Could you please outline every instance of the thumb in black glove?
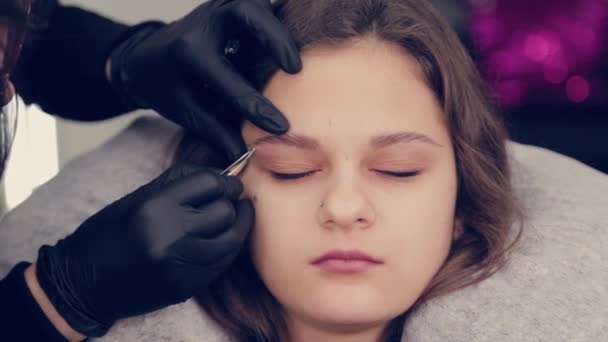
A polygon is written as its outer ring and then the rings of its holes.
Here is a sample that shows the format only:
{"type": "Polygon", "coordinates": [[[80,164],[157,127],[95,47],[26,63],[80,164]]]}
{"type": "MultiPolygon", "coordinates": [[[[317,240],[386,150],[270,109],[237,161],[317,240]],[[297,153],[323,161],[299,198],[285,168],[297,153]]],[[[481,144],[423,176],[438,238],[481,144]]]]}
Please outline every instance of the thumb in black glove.
{"type": "Polygon", "coordinates": [[[243,189],[242,184],[237,178],[220,176],[216,171],[178,163],[155,180],[105,208],[87,220],[71,235],[57,243],[54,247],[44,246],[40,249],[36,272],[39,283],[57,310],[72,328],[88,336],[102,336],[116,320],[153,311],[186,300],[206,286],[233,262],[246,238],[254,219],[253,206],[249,200],[237,200],[243,189]]]}
{"type": "Polygon", "coordinates": [[[238,130],[227,128],[227,120],[217,108],[219,104],[226,104],[243,117],[259,127],[274,134],[284,134],[288,129],[288,122],[278,109],[248,83],[226,57],[225,52],[238,50],[238,37],[254,37],[264,51],[236,51],[240,56],[260,52],[270,55],[286,72],[297,73],[302,67],[299,53],[287,30],[274,15],[270,0],[212,0],[200,6],[183,18],[168,25],[150,22],[136,28],[134,33],[111,53],[111,83],[127,100],[142,108],[152,108],[164,116],[198,135],[225,152],[230,160],[235,160],[246,151],[238,130]]]}

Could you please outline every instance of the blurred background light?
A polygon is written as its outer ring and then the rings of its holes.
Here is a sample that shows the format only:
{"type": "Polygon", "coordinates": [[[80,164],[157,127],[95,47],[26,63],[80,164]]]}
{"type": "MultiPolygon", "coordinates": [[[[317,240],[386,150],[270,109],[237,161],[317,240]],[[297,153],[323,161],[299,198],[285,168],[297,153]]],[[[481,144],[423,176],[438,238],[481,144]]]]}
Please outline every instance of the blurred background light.
{"type": "Polygon", "coordinates": [[[606,63],[608,28],[608,0],[553,0],[549,1],[535,0],[487,0],[489,1],[470,1],[471,38],[478,54],[479,67],[496,91],[499,101],[506,106],[519,106],[529,104],[547,104],[558,105],[566,103],[579,103],[588,102],[588,106],[606,106],[606,74],[599,70],[602,63],[606,63]],[[526,87],[518,86],[516,80],[525,83],[526,87]]]}

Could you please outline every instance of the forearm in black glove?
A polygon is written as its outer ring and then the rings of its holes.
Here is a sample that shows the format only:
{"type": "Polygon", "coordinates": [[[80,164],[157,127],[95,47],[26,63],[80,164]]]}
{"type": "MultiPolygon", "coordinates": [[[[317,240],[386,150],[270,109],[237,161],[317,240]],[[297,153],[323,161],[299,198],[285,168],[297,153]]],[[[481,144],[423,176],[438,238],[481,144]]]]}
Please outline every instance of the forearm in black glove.
{"type": "Polygon", "coordinates": [[[59,313],[73,329],[87,336],[101,336],[118,319],[146,313],[187,300],[206,286],[233,262],[244,242],[253,222],[254,212],[250,200],[238,200],[243,188],[239,179],[233,177],[221,176],[215,171],[178,163],[155,180],[105,208],[84,222],[75,232],[52,247],[46,245],[40,249],[37,264],[37,278],[43,290],[59,313]]]}

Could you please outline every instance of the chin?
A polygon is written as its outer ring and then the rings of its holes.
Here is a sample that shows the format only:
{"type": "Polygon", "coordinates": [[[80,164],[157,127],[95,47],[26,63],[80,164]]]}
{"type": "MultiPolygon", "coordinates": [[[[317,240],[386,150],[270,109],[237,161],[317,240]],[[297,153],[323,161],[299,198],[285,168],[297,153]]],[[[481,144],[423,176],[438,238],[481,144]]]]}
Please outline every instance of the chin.
{"type": "Polygon", "coordinates": [[[338,326],[349,327],[365,327],[378,325],[382,325],[394,318],[384,313],[356,312],[322,312],[318,311],[312,313],[312,315],[316,321],[326,324],[338,327],[338,326]]]}
{"type": "Polygon", "coordinates": [[[327,310],[323,310],[323,306],[301,311],[300,316],[306,318],[307,321],[318,327],[322,327],[328,331],[332,331],[336,333],[359,333],[386,326],[390,321],[399,315],[390,313],[378,307],[372,310],[364,308],[350,306],[346,306],[342,309],[327,310]]]}
{"type": "Polygon", "coordinates": [[[313,300],[309,300],[302,304],[301,310],[309,313],[306,315],[312,317],[317,321],[329,324],[350,326],[383,324],[391,320],[407,310],[407,305],[396,305],[395,301],[378,293],[367,293],[364,291],[351,291],[345,290],[340,293],[334,292],[327,296],[320,296],[313,300]]]}

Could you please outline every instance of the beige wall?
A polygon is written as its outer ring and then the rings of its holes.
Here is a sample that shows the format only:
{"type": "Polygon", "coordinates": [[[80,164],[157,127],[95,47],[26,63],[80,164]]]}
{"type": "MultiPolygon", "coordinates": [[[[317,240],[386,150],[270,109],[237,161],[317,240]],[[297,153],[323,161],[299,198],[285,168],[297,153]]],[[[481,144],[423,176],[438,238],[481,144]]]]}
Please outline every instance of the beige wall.
{"type": "MultiPolygon", "coordinates": [[[[77,0],[63,0],[62,3],[66,5],[73,5],[92,10],[117,20],[129,23],[136,23],[143,20],[154,19],[169,21],[179,18],[204,1],[197,0],[77,0]]],[[[63,120],[57,120],[57,131],[59,166],[61,167],[74,157],[93,148],[106,140],[128,125],[139,113],[135,113],[123,117],[99,123],[87,124],[71,122],[63,120]]]]}

